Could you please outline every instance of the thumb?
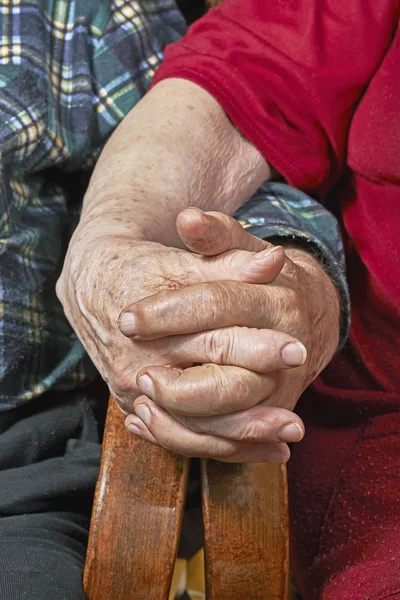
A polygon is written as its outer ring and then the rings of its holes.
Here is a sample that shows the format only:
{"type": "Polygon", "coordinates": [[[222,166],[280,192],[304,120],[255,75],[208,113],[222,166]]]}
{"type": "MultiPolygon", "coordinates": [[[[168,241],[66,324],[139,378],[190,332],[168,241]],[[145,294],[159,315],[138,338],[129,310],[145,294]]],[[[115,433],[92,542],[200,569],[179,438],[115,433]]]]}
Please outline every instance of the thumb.
{"type": "Polygon", "coordinates": [[[192,260],[197,260],[197,272],[200,280],[223,280],[227,279],[252,283],[270,283],[278,276],[285,263],[286,256],[282,247],[276,246],[252,235],[245,230],[240,223],[233,218],[220,212],[210,212],[206,213],[196,208],[189,208],[179,214],[177,220],[177,229],[182,240],[190,250],[197,253],[197,257],[192,256],[192,260]]]}
{"type": "Polygon", "coordinates": [[[220,212],[204,212],[197,208],[189,208],[182,211],[177,218],[177,230],[182,240],[189,249],[204,256],[214,256],[233,249],[247,250],[253,252],[259,252],[273,246],[273,245],[252,235],[246,231],[238,221],[231,217],[220,212]]]}

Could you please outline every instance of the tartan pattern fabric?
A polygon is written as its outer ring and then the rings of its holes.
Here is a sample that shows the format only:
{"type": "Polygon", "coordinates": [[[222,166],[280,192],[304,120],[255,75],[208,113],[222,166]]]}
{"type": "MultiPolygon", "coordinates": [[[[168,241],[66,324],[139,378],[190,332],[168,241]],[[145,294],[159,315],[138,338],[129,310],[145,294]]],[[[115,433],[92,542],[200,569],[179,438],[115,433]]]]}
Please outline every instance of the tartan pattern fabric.
{"type": "Polygon", "coordinates": [[[70,236],[79,214],[82,194],[89,170],[112,131],[146,91],[156,68],[162,59],[165,45],[178,39],[185,31],[185,22],[172,0],[0,0],[0,362],[0,411],[7,410],[41,394],[52,387],[66,389],[76,386],[94,373],[94,369],[68,324],[55,294],[55,287],[70,236]]]}

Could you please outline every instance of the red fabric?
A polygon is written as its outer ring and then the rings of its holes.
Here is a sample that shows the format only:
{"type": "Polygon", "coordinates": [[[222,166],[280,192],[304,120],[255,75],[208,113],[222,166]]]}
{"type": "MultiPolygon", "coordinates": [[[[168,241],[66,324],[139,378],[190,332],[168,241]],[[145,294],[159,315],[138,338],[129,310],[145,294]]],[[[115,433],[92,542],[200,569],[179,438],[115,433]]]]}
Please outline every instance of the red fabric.
{"type": "Polygon", "coordinates": [[[390,0],[226,0],[223,4],[193,25],[183,40],[167,49],[164,63],[156,72],[154,83],[168,77],[183,77],[201,85],[217,99],[244,134],[293,186],[312,192],[329,187],[337,180],[343,164],[349,124],[356,105],[387,51],[398,20],[397,1],[390,0]]]}
{"type": "Polygon", "coordinates": [[[290,499],[291,557],[293,570],[306,600],[382,600],[386,598],[400,598],[400,414],[398,410],[398,394],[388,393],[380,398],[380,406],[374,406],[374,416],[368,411],[375,402],[371,393],[367,399],[363,391],[355,390],[352,396],[347,391],[333,400],[330,388],[320,384],[317,390],[311,389],[302,397],[300,410],[307,423],[307,434],[301,444],[293,449],[289,475],[290,499]],[[385,410],[378,414],[384,405],[385,410]]]}
{"type": "Polygon", "coordinates": [[[169,77],[186,78],[208,90],[219,102],[236,125],[290,184],[314,195],[327,194],[331,205],[342,214],[353,308],[350,344],[330,365],[298,405],[308,430],[304,441],[294,448],[290,471],[293,564],[306,598],[366,600],[400,597],[400,280],[400,57],[399,4],[397,0],[227,0],[192,27],[185,39],[167,49],[165,62],[156,73],[155,83],[169,77]]]}

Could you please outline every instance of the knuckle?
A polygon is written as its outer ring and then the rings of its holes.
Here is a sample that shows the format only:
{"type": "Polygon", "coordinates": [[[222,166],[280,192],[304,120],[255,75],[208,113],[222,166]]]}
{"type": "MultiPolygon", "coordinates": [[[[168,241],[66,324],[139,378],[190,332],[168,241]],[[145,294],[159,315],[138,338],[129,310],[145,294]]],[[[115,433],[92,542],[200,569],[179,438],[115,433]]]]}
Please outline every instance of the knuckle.
{"type": "Polygon", "coordinates": [[[217,329],[207,333],[204,339],[205,343],[205,356],[209,357],[211,362],[222,365],[224,364],[228,364],[232,356],[232,337],[229,332],[223,329],[217,329]]]}
{"type": "Polygon", "coordinates": [[[146,324],[152,322],[151,315],[153,315],[153,321],[154,319],[154,306],[152,310],[151,304],[145,299],[142,301],[140,301],[130,306],[130,311],[135,321],[135,329],[139,332],[146,328],[146,324]]]}
{"type": "Polygon", "coordinates": [[[254,415],[252,411],[248,412],[246,411],[241,416],[240,422],[235,423],[234,429],[231,433],[232,438],[242,443],[252,443],[257,442],[265,438],[268,428],[268,423],[260,416],[254,415]]]}
{"type": "Polygon", "coordinates": [[[271,428],[271,422],[260,417],[253,417],[247,424],[245,441],[254,442],[266,442],[273,439],[273,432],[271,428]]]}
{"type": "Polygon", "coordinates": [[[236,462],[236,458],[239,453],[244,450],[249,445],[245,442],[241,441],[232,441],[231,444],[225,446],[224,449],[219,452],[218,451],[218,455],[214,455],[214,458],[227,462],[236,462]]]}
{"type": "Polygon", "coordinates": [[[254,442],[259,440],[261,436],[260,435],[260,430],[262,431],[264,424],[261,419],[248,418],[240,430],[239,435],[239,439],[244,442],[254,442]]]}
{"type": "Polygon", "coordinates": [[[218,312],[221,308],[225,308],[229,297],[226,291],[226,287],[220,282],[211,283],[205,283],[203,286],[203,296],[201,304],[201,308],[203,308],[207,314],[211,313],[212,320],[214,319],[218,312]]]}

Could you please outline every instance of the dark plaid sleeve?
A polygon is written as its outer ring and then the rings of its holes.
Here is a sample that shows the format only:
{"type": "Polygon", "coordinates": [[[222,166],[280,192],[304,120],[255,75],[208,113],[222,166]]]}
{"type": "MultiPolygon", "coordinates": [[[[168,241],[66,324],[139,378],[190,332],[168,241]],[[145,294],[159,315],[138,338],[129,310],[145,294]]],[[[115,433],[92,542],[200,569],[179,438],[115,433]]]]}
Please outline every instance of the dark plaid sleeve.
{"type": "Polygon", "coordinates": [[[71,232],[79,212],[82,198],[79,182],[83,171],[92,165],[111,133],[147,90],[157,67],[161,62],[166,44],[178,39],[185,29],[185,23],[173,0],[0,0],[0,360],[0,413],[33,399],[50,389],[63,390],[76,387],[96,372],[66,319],[55,293],[55,285],[60,272],[71,232]]]}
{"type": "Polygon", "coordinates": [[[347,338],[350,322],[350,301],[345,272],[345,265],[344,252],[339,225],[335,217],[320,203],[302,192],[283,184],[271,182],[265,185],[244,205],[238,211],[235,216],[253,235],[276,242],[284,240],[307,250],[319,259],[324,269],[331,277],[340,292],[342,310],[341,329],[339,349],[343,346],[347,338]]]}

